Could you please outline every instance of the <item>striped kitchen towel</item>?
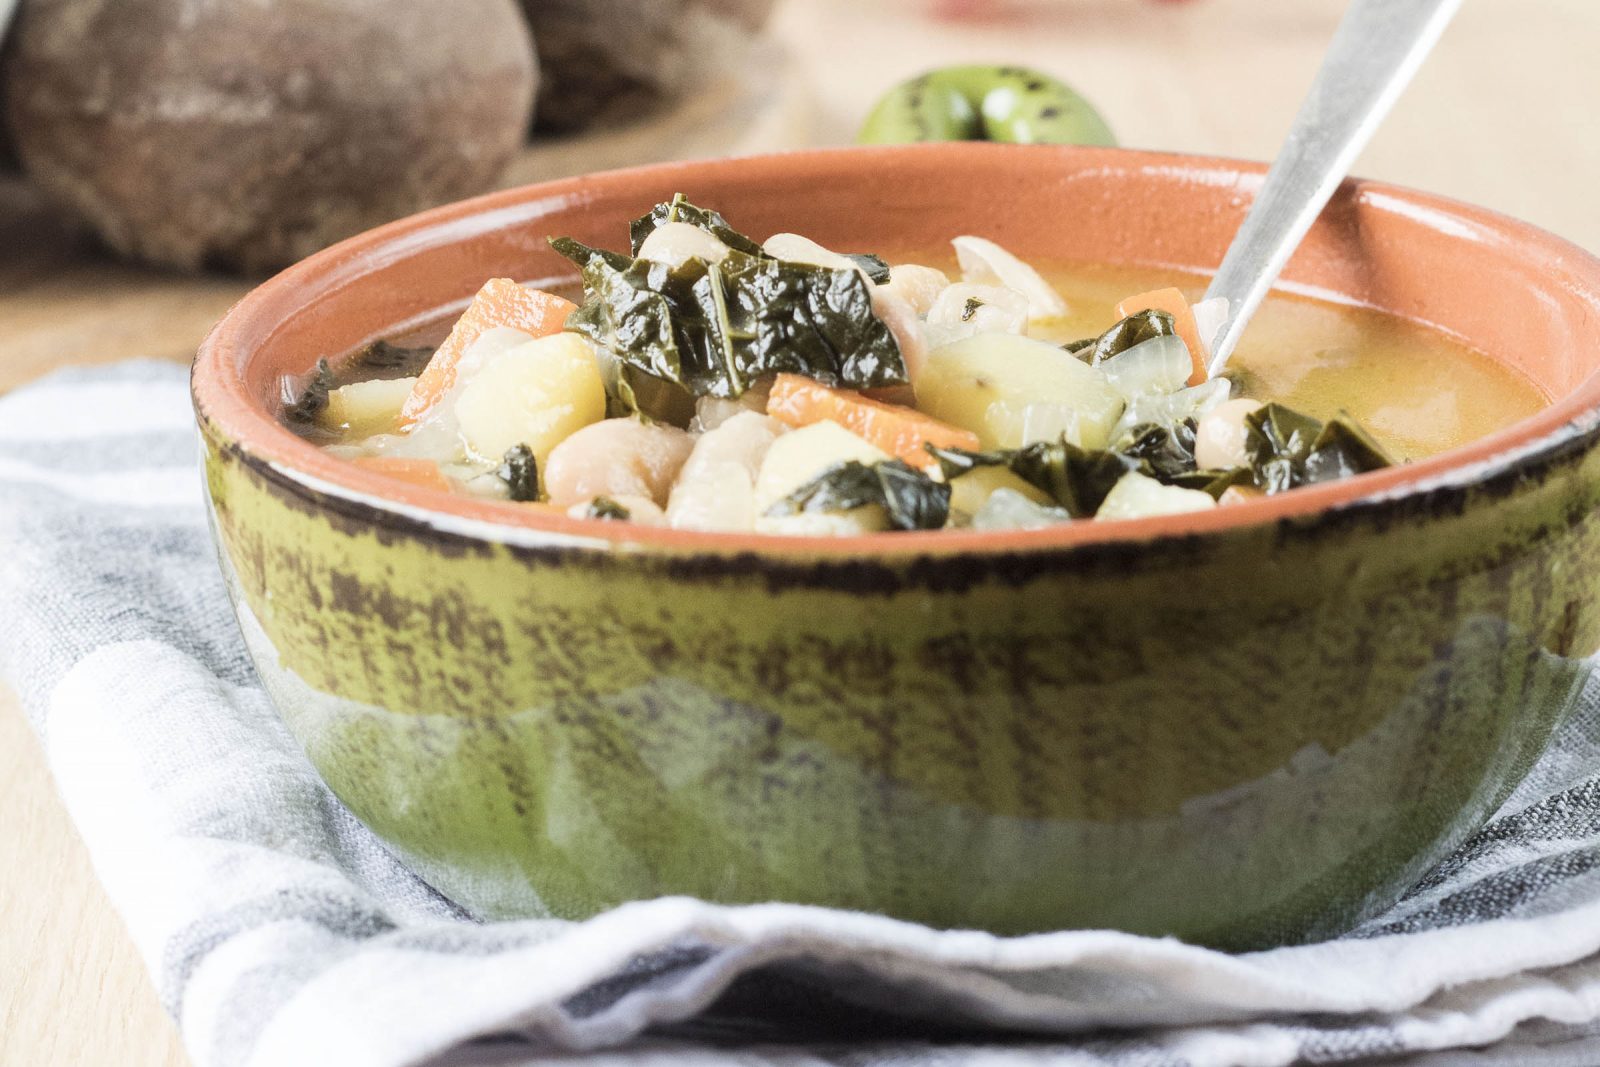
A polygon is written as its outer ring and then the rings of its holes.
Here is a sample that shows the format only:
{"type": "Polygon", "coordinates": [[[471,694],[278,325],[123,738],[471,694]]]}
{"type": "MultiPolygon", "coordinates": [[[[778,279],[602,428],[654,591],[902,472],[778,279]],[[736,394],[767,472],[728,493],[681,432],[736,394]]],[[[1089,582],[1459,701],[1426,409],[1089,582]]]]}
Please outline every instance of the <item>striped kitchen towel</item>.
{"type": "Polygon", "coordinates": [[[0,666],[43,739],[58,786],[197,1063],[205,1067],[457,1065],[583,1063],[751,1065],[1066,1064],[1183,1067],[1341,1063],[1600,1065],[1600,687],[1590,687],[1542,763],[1495,819],[1391,911],[1344,939],[1239,956],[1109,932],[1070,932],[1015,938],[933,930],[873,916],[777,904],[727,908],[679,898],[639,902],[587,921],[478,922],[399,865],[323,786],[275,715],[244,656],[206,529],[184,370],[168,364],[136,363],[60,373],[0,401],[0,666]]]}

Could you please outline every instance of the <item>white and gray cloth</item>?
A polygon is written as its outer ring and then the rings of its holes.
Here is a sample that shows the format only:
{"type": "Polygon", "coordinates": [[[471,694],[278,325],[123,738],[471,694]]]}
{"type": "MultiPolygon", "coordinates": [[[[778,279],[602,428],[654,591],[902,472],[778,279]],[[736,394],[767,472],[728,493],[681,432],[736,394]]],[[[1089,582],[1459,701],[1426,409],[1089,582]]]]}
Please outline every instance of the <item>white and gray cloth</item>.
{"type": "Polygon", "coordinates": [[[0,670],[23,697],[66,804],[200,1067],[427,1067],[563,1063],[841,1067],[1059,1064],[1158,1067],[1374,1062],[1435,1066],[1600,1065],[1600,684],[1593,684],[1539,767],[1495,819],[1389,912],[1339,941],[1229,956],[1170,941],[1088,930],[1006,939],[975,932],[942,932],[874,916],[778,904],[728,908],[680,898],[634,903],[586,922],[478,923],[407,871],[329,794],[276,717],[245,658],[206,530],[184,369],[169,364],[137,363],[58,374],[0,399],[0,670]]]}

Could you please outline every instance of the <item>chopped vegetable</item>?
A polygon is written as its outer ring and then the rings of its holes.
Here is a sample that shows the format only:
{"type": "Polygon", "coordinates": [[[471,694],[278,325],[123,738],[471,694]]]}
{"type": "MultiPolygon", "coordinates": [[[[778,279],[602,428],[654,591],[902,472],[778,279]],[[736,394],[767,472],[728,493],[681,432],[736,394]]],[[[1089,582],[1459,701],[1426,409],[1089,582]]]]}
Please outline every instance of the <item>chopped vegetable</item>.
{"type": "Polygon", "coordinates": [[[1098,519],[1131,519],[1213,509],[1217,502],[1206,492],[1164,484],[1134,470],[1123,476],[1106,496],[1096,514],[1098,519]]]}
{"type": "Polygon", "coordinates": [[[353,364],[376,371],[401,371],[396,377],[414,377],[419,374],[437,350],[429,346],[402,346],[381,339],[368,345],[357,354],[353,364]]]}
{"type": "Polygon", "coordinates": [[[925,466],[933,462],[924,446],[931,444],[942,447],[975,449],[979,447],[978,437],[970,431],[955,427],[910,408],[881,402],[856,393],[832,388],[798,375],[780,374],[775,380],[768,400],[767,413],[792,426],[801,427],[826,419],[837,423],[887,453],[914,465],[925,466]]]}
{"type": "Polygon", "coordinates": [[[585,511],[586,518],[616,521],[628,521],[631,516],[629,509],[616,501],[603,496],[596,496],[588,504],[585,511]]]}
{"type": "Polygon", "coordinates": [[[327,359],[319,359],[306,384],[291,394],[286,386],[285,403],[283,413],[285,420],[292,423],[309,424],[315,423],[328,406],[329,394],[335,383],[335,378],[327,359]]]}
{"type": "Polygon", "coordinates": [[[522,502],[538,501],[540,494],[537,459],[530,447],[524,443],[518,443],[507,450],[496,473],[506,484],[511,501],[522,502]]]}
{"type": "Polygon", "coordinates": [[[831,420],[823,420],[773,439],[765,454],[755,485],[755,504],[758,513],[764,512],[775,503],[811,481],[826,469],[849,460],[871,465],[891,459],[889,454],[831,420]]]}
{"type": "Polygon", "coordinates": [[[439,464],[431,460],[376,456],[358,458],[352,461],[358,467],[423,488],[445,491],[451,491],[451,483],[441,470],[439,464]]]}
{"type": "Polygon", "coordinates": [[[414,425],[440,401],[455,383],[457,363],[473,341],[486,331],[496,327],[513,327],[536,338],[558,333],[575,306],[560,296],[524,287],[507,278],[494,278],[484,284],[422,371],[401,412],[401,427],[414,425]]]}
{"type": "Polygon", "coordinates": [[[1209,346],[1203,342],[1190,305],[1179,289],[1167,288],[1134,295],[1124,300],[1117,306],[1116,313],[1123,316],[1130,316],[1142,311],[1153,310],[1163,312],[1172,317],[1175,330],[1188,348],[1192,359],[1192,372],[1188,380],[1189,385],[1198,385],[1207,380],[1208,374],[1206,363],[1209,355],[1209,346]]]}
{"type": "Polygon", "coordinates": [[[1377,443],[1349,419],[1339,416],[1327,424],[1278,404],[1269,403],[1245,417],[1246,428],[1245,450],[1254,486],[1269,494],[1387,467],[1393,463],[1377,443]]]}
{"type": "Polygon", "coordinates": [[[1035,501],[1030,496],[1012,489],[1002,487],[995,490],[972,518],[972,528],[982,530],[1041,529],[1071,521],[1072,517],[1065,509],[1048,506],[1035,501]]]}
{"type": "Polygon", "coordinates": [[[721,214],[713,210],[700,208],[690,203],[682,193],[677,193],[670,201],[659,203],[646,214],[630,224],[631,250],[637,257],[647,238],[663,224],[676,222],[693,226],[708,233],[730,249],[752,256],[762,255],[760,244],[734,229],[721,214]]]}
{"type": "Polygon", "coordinates": [[[520,344],[495,356],[465,383],[455,404],[461,438],[474,456],[487,461],[500,458],[514,445],[527,444],[542,465],[552,449],[574,432],[605,417],[606,396],[593,350],[580,336],[560,333],[520,344]]]}
{"type": "Polygon", "coordinates": [[[366,436],[393,431],[396,427],[401,407],[410,394],[415,378],[372,379],[350,383],[328,392],[326,405],[318,420],[325,427],[346,433],[366,436]]]}
{"type": "Polygon", "coordinates": [[[940,529],[948,519],[951,488],[897,459],[871,464],[850,460],[828,467],[809,482],[770,506],[764,513],[767,517],[779,517],[808,512],[846,512],[869,506],[883,507],[891,528],[899,530],[940,529]]]}
{"type": "MultiPolygon", "coordinates": [[[[581,267],[587,299],[567,324],[607,351],[624,368],[614,388],[625,409],[654,413],[640,402],[642,378],[665,382],[693,396],[739,397],[758,377],[774,372],[800,373],[829,384],[866,389],[906,382],[905,366],[892,333],[873,313],[870,285],[859,271],[811,266],[769,257],[717,217],[703,223],[732,249],[718,264],[693,257],[675,267],[592,248],[566,237],[552,240],[552,247],[581,267]]],[[[636,243],[648,236],[657,218],[692,222],[713,215],[677,199],[634,224],[636,243]]]]}
{"type": "Polygon", "coordinates": [[[984,333],[931,351],[916,388],[919,407],[933,417],[976,433],[984,448],[1015,448],[1034,441],[1065,437],[1080,448],[1105,447],[1126,403],[1101,372],[1049,343],[1010,334],[984,333]]]}

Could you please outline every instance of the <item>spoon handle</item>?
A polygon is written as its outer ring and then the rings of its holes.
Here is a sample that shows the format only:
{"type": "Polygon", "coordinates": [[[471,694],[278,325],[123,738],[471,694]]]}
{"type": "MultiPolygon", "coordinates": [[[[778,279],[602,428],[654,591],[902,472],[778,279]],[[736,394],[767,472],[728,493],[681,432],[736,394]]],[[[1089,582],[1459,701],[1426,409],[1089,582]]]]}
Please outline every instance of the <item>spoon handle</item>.
{"type": "Polygon", "coordinates": [[[1247,323],[1336,188],[1459,7],[1462,0],[1353,0],[1335,33],[1321,67],[1281,149],[1205,296],[1229,299],[1228,315],[1213,341],[1209,374],[1221,373],[1247,323]]]}

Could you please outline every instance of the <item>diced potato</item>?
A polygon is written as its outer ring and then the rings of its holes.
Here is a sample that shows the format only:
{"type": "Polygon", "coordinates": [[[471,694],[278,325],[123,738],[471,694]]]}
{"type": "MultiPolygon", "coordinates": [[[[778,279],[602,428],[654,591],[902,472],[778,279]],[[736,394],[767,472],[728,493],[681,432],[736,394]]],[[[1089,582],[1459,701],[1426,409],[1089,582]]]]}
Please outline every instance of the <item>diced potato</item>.
{"type": "Polygon", "coordinates": [[[1053,503],[1048,495],[1002,466],[987,466],[976,468],[951,480],[951,510],[974,517],[995,491],[1002,489],[1010,490],[1037,504],[1053,503]]]}
{"type": "Polygon", "coordinates": [[[984,448],[1016,448],[1033,440],[1052,439],[1064,431],[1071,442],[1085,448],[1104,448],[1125,403],[1103,374],[1053,344],[1010,334],[981,334],[945,346],[930,353],[917,387],[918,408],[934,416],[977,433],[984,448]]]}
{"type": "Polygon", "coordinates": [[[396,427],[401,407],[417,382],[415,376],[397,379],[355,382],[330,391],[326,408],[320,413],[319,420],[326,428],[341,431],[353,437],[365,437],[393,431],[396,427]]]}
{"type": "Polygon", "coordinates": [[[1096,519],[1130,519],[1207,510],[1216,507],[1216,502],[1207,492],[1167,485],[1137,472],[1129,472],[1120,479],[1105,498],[1096,514],[1096,519]]]}
{"type": "Polygon", "coordinates": [[[486,363],[461,391],[455,406],[463,441],[476,457],[497,461],[513,445],[527,444],[542,468],[551,450],[573,432],[605,417],[606,397],[594,352],[588,342],[573,333],[560,333],[515,346],[486,363]]]}
{"type": "Polygon", "coordinates": [[[973,516],[972,528],[980,530],[1042,529],[1072,521],[1070,513],[1061,508],[1043,505],[1007,488],[1000,488],[995,491],[981,509],[973,516]]]}
{"type": "Polygon", "coordinates": [[[791,493],[807,484],[829,467],[852,460],[867,464],[882,462],[892,457],[833,421],[824,420],[777,437],[767,450],[755,485],[755,501],[758,516],[791,493]]]}

